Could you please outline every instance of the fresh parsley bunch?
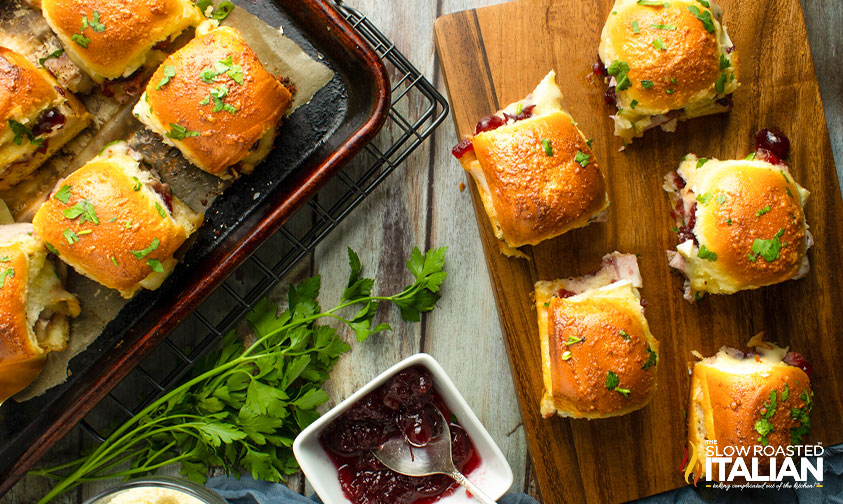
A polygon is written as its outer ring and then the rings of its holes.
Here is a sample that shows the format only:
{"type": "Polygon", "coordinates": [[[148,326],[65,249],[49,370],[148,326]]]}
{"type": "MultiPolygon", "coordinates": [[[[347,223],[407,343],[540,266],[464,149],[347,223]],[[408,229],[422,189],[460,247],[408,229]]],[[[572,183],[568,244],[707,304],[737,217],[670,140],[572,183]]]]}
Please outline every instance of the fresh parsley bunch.
{"type": "Polygon", "coordinates": [[[299,469],[291,449],[295,436],[319,416],[316,408],[329,399],[322,386],[339,357],[350,349],[333,327],[318,324],[319,319],[330,317],[347,324],[361,342],[373,334],[391,329],[388,324],[371,325],[380,302],[390,302],[399,306],[403,320],[420,321],[420,313],[431,311],[439,297],[439,289],[447,274],[443,271],[446,248],[434,249],[423,255],[416,247],[406,265],[416,280],[394,296],[372,296],[373,279],[361,277],[362,266],[356,253],[349,248],[348,255],[351,272],[339,305],[323,312],[317,300],[320,288],[320,277],[316,276],[289,288],[288,308],[278,316],[277,307],[264,298],[247,316],[256,341],[247,348],[234,331],[225,336],[221,348],[196,364],[191,378],[150,405],[117,429],[86,456],[62,465],[30,472],[60,481],[40,502],[44,503],[85,482],[118,477],[128,478],[146,474],[169,464],[182,463],[182,475],[203,483],[209,467],[220,467],[238,477],[240,467],[251,473],[254,478],[278,482],[299,469]],[[341,315],[349,307],[358,307],[350,319],[341,315]]]}

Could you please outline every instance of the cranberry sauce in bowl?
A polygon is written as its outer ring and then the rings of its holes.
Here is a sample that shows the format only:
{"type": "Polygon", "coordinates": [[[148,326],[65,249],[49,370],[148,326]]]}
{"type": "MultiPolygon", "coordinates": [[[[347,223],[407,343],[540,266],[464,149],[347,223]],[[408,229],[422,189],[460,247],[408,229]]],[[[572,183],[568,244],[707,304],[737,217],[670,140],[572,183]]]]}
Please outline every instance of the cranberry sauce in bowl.
{"type": "Polygon", "coordinates": [[[433,386],[433,377],[425,367],[417,365],[402,370],[383,385],[352,405],[342,414],[325,427],[320,436],[320,441],[338,471],[340,483],[345,496],[354,504],[420,504],[434,502],[456,490],[458,486],[449,476],[410,477],[398,474],[384,467],[370,452],[395,434],[403,434],[412,445],[423,446],[430,440],[439,417],[433,408],[438,408],[449,421],[452,440],[452,454],[456,467],[467,476],[480,465],[480,459],[467,433],[447,408],[433,386]]]}

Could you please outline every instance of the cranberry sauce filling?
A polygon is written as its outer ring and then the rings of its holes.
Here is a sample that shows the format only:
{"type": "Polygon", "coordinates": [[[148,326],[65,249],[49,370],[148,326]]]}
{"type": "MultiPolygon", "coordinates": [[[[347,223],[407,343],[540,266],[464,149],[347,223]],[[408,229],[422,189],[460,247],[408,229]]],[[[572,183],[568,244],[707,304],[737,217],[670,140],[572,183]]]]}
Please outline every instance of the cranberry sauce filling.
{"type": "Polygon", "coordinates": [[[33,135],[38,136],[51,133],[54,129],[59,129],[64,126],[66,119],[64,115],[56,108],[52,108],[44,113],[36,124],[32,128],[33,135]]]}
{"type": "MultiPolygon", "coordinates": [[[[530,118],[536,105],[530,105],[522,108],[519,113],[515,115],[503,113],[504,117],[496,115],[485,116],[478,121],[475,127],[475,135],[484,132],[494,130],[510,122],[515,122],[530,118]]],[[[474,150],[473,144],[471,139],[466,138],[452,148],[452,155],[459,159],[466,153],[474,150]]]]}
{"type": "Polygon", "coordinates": [[[437,408],[448,418],[452,441],[452,453],[455,465],[463,474],[468,474],[479,466],[480,460],[466,432],[456,421],[434,390],[432,377],[424,367],[416,366],[405,370],[395,376],[386,384],[368,395],[327,426],[319,439],[338,470],[340,483],[346,497],[356,504],[421,504],[433,502],[455,490],[458,486],[450,477],[442,475],[423,477],[411,477],[398,474],[386,468],[369,451],[378,447],[395,433],[403,433],[411,443],[421,446],[429,442],[439,417],[432,408],[437,408]]]}
{"type": "Polygon", "coordinates": [[[562,288],[563,289],[559,289],[557,293],[557,297],[562,298],[567,298],[576,295],[576,293],[572,291],[562,288]]]}
{"type": "Polygon", "coordinates": [[[172,193],[170,188],[168,184],[158,181],[149,184],[150,189],[156,192],[162,199],[169,212],[172,213],[173,209],[172,204],[172,193]]]}
{"type": "Polygon", "coordinates": [[[602,60],[598,57],[595,62],[591,65],[592,73],[599,77],[606,77],[608,76],[606,68],[602,60]]]}
{"type": "Polygon", "coordinates": [[[756,132],[755,139],[756,155],[761,159],[772,164],[782,164],[784,159],[788,157],[790,146],[789,138],[780,130],[775,128],[770,129],[764,128],[756,132]]]}
{"type": "Polygon", "coordinates": [[[801,369],[809,376],[813,374],[813,367],[809,361],[805,357],[799,353],[793,352],[788,352],[783,360],[787,364],[801,369]]]}
{"type": "Polygon", "coordinates": [[[609,86],[604,94],[604,100],[606,104],[615,107],[617,106],[617,97],[616,93],[615,86],[609,86]]]}

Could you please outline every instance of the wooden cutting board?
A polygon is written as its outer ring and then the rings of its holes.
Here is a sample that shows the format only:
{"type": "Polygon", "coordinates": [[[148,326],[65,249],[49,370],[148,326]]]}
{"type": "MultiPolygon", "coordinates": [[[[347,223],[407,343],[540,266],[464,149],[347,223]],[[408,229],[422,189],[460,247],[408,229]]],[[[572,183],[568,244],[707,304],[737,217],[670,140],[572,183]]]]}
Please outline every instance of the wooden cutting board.
{"type": "Polygon", "coordinates": [[[567,107],[592,144],[608,183],[611,203],[609,223],[592,225],[524,250],[531,260],[512,259],[501,255],[474,184],[455,161],[446,168],[469,183],[530,448],[544,502],[619,502],[654,494],[684,485],[679,469],[686,437],[685,411],[689,385],[688,366],[693,349],[710,356],[723,344],[741,348],[757,332],[766,331],[767,337],[806,355],[814,365],[813,385],[817,396],[811,439],[829,445],[843,441],[843,344],[838,340],[843,322],[843,201],[838,186],[826,124],[799,0],[721,0],[725,24],[740,56],[740,88],[735,94],[733,112],[681,123],[674,134],[652,130],[621,153],[603,96],[604,84],[589,80],[590,66],[596,59],[600,32],[613,4],[612,0],[521,0],[510,3],[452,14],[436,20],[436,42],[460,138],[472,132],[477,120],[528,94],[550,69],[556,69],[567,107]],[[794,177],[812,193],[805,210],[816,244],[809,254],[812,270],[808,278],[731,296],[713,296],[693,306],[682,299],[682,278],[670,272],[664,252],[677,244],[661,179],[688,152],[721,159],[742,158],[753,150],[753,134],[764,126],[779,126],[790,137],[792,148],[789,160],[794,177]],[[639,254],[647,319],[661,346],[657,393],[648,408],[620,418],[595,421],[541,418],[538,407],[542,388],[537,322],[531,296],[535,280],[580,275],[599,267],[601,255],[617,250],[639,254]]]}

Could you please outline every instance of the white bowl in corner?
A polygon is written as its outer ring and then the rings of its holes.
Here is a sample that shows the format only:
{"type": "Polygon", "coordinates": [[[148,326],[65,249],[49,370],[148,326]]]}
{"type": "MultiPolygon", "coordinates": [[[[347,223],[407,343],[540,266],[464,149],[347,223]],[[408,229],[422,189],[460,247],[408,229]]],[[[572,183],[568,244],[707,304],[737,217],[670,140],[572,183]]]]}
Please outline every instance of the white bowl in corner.
{"type": "MultiPolygon", "coordinates": [[[[322,430],[351,406],[382,385],[403,369],[419,365],[430,371],[434,382],[434,388],[448,408],[456,415],[472,442],[480,458],[480,465],[466,476],[491,497],[496,500],[505,494],[513,483],[513,474],[504,456],[438,362],[428,354],[420,353],[407,358],[391,367],[333,408],[301,432],[294,441],[293,450],[303,472],[321,499],[327,504],[350,504],[350,500],[344,495],[340,485],[338,472],[319,440],[322,430]]],[[[467,495],[464,489],[458,488],[456,492],[437,501],[443,504],[476,504],[477,500],[467,495]]]]}

